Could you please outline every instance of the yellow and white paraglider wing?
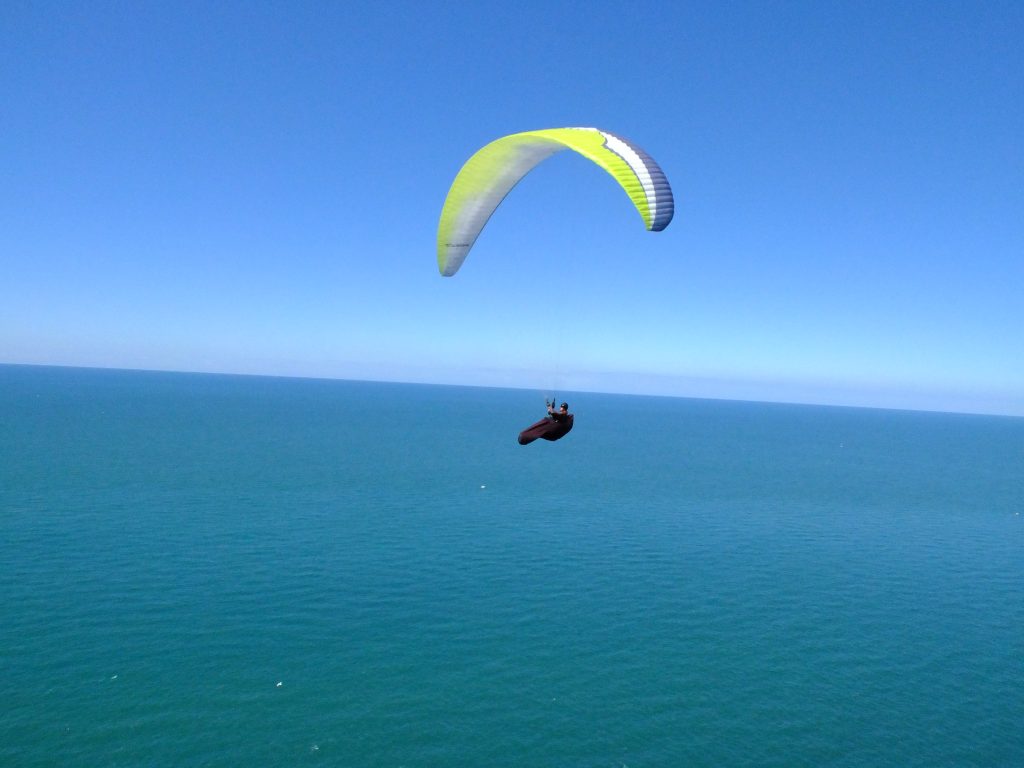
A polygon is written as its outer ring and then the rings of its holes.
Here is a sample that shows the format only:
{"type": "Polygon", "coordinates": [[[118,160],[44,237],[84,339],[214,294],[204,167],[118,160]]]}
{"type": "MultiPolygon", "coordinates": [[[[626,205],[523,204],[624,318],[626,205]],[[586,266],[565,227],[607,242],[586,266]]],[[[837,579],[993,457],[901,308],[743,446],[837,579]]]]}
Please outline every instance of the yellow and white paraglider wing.
{"type": "Polygon", "coordinates": [[[607,171],[622,186],[640,214],[648,230],[660,231],[668,225],[674,213],[674,203],[670,186],[660,167],[638,147],[616,135],[594,128],[560,128],[524,132],[503,137],[483,147],[468,160],[455,178],[444,204],[438,230],[437,252],[439,270],[444,277],[454,275],[459,269],[487,221],[510,190],[532,169],[556,152],[571,148],[607,171]]]}

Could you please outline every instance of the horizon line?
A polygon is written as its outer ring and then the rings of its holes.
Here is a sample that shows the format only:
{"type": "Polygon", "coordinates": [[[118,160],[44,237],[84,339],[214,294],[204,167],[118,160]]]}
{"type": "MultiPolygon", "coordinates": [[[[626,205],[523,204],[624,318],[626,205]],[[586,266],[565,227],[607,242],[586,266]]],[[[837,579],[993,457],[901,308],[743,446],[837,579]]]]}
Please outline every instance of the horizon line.
{"type": "MultiPolygon", "coordinates": [[[[0,362],[0,367],[42,368],[137,373],[157,373],[204,376],[228,376],[275,379],[456,387],[472,389],[499,389],[519,391],[552,391],[552,387],[541,387],[503,383],[466,383],[449,380],[422,380],[402,378],[372,378],[319,374],[249,372],[239,371],[142,367],[138,368],[108,365],[84,365],[49,363],[0,362]]],[[[558,387],[558,390],[580,395],[591,394],[630,397],[649,397],[720,402],[855,409],[913,413],[927,413],[1019,419],[1024,418],[1024,414],[990,410],[953,410],[937,408],[807,400],[717,396],[702,394],[688,394],[660,392],[628,391],[594,388],[558,387]]],[[[748,384],[752,382],[739,379],[731,382],[736,385],[748,384]]],[[[680,381],[686,377],[677,377],[680,381]]]]}

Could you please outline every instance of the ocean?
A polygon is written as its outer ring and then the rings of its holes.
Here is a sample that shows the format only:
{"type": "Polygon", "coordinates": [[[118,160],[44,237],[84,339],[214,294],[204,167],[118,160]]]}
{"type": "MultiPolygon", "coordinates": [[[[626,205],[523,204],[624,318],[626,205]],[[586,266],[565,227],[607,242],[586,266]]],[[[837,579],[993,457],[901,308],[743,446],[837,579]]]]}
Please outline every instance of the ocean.
{"type": "Polygon", "coordinates": [[[543,392],[340,381],[0,365],[0,760],[1,766],[531,766],[635,768],[646,766],[1024,766],[1024,419],[931,413],[559,392],[576,416],[574,430],[560,442],[518,446],[515,435],[543,414],[543,392]]]}

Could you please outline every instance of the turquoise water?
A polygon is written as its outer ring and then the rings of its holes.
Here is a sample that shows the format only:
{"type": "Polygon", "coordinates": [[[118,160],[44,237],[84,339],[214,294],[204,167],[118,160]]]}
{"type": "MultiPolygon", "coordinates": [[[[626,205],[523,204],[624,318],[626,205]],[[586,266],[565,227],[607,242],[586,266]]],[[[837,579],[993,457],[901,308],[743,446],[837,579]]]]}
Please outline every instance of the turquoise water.
{"type": "Polygon", "coordinates": [[[1022,766],[1024,757],[1024,419],[584,394],[569,395],[577,426],[561,443],[518,446],[515,435],[542,412],[541,394],[523,391],[202,375],[0,366],[0,766],[453,766],[1022,766]]]}

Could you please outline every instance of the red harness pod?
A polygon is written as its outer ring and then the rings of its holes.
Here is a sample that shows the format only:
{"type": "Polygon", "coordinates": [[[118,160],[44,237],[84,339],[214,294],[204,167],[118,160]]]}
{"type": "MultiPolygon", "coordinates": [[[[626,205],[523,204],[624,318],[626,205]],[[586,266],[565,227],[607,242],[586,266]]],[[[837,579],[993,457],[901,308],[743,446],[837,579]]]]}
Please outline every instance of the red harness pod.
{"type": "Polygon", "coordinates": [[[519,445],[526,445],[538,439],[542,439],[550,441],[555,441],[566,435],[573,427],[573,414],[567,414],[564,419],[560,420],[549,418],[542,419],[521,432],[518,437],[519,445]]]}

